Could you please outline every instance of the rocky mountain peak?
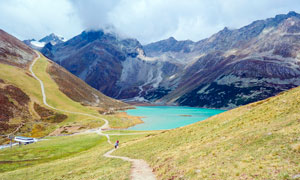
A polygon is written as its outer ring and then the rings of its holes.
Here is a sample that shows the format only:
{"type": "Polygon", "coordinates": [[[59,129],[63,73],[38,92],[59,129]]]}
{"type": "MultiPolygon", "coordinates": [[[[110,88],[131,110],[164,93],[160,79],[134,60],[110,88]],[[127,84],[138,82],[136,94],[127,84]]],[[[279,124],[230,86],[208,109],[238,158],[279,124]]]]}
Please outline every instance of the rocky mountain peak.
{"type": "Polygon", "coordinates": [[[46,44],[48,43],[52,43],[53,45],[65,42],[66,40],[64,37],[56,35],[57,34],[52,33],[39,40],[39,42],[42,42],[46,44]]]}
{"type": "Polygon", "coordinates": [[[169,37],[166,41],[175,43],[176,42],[178,41],[173,37],[171,37],[173,36],[169,37]]]}

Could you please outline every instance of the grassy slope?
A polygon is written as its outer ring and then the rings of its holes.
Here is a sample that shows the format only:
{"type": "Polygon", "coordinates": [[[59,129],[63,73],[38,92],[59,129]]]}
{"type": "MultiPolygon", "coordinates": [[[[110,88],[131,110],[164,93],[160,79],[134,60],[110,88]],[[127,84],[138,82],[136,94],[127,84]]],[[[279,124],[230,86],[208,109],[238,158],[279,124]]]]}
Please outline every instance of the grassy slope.
{"type": "MultiPolygon", "coordinates": [[[[16,162],[5,164],[1,164],[0,180],[17,179],[86,179],[129,179],[130,167],[130,163],[121,160],[102,157],[104,156],[102,155],[113,147],[107,143],[105,137],[94,134],[88,134],[86,135],[80,135],[65,137],[55,137],[50,140],[24,146],[20,147],[15,147],[11,150],[9,149],[0,151],[0,162],[3,161],[12,160],[16,162]],[[32,159],[34,161],[24,161],[32,159]]],[[[125,144],[147,136],[147,134],[142,135],[126,136],[112,136],[111,139],[113,142],[119,139],[122,147],[125,144]]]]}
{"type": "MultiPolygon", "coordinates": [[[[49,74],[45,73],[46,71],[47,66],[49,63],[46,58],[42,56],[40,60],[36,62],[35,67],[34,65],[33,70],[36,74],[43,82],[44,83],[47,97],[47,100],[48,104],[56,108],[70,111],[86,113],[91,114],[98,116],[100,114],[94,109],[90,108],[86,106],[82,106],[80,103],[73,101],[60,91],[57,85],[51,78],[49,74]]],[[[64,123],[70,124],[70,122],[89,122],[87,121],[92,119],[91,118],[84,116],[65,113],[66,114],[71,117],[68,120],[63,122],[64,123]]],[[[103,123],[100,119],[101,124],[103,123]]]]}
{"type": "MultiPolygon", "coordinates": [[[[133,118],[134,119],[126,119],[126,121],[124,121],[120,118],[117,116],[112,115],[108,116],[99,115],[98,111],[94,108],[89,107],[81,105],[80,103],[74,101],[69,98],[59,90],[59,88],[55,82],[51,78],[49,74],[45,73],[46,69],[49,64],[49,63],[46,58],[42,56],[41,60],[37,62],[33,69],[37,76],[44,82],[47,96],[48,103],[53,106],[59,109],[62,109],[71,111],[87,113],[91,114],[108,119],[109,120],[112,127],[117,126],[120,128],[126,128],[135,124],[140,123],[140,121],[133,118]]],[[[97,127],[101,124],[98,124],[90,125],[96,122],[96,121],[89,118],[85,116],[75,115],[70,115],[75,119],[73,119],[68,122],[74,122],[85,121],[89,124],[89,126],[93,127],[97,127]],[[86,120],[87,119],[91,121],[86,121],[86,120]]],[[[99,122],[103,123],[102,121],[99,122]]]]}
{"type": "Polygon", "coordinates": [[[138,158],[143,158],[153,167],[157,176],[161,179],[250,179],[288,179],[300,172],[300,88],[296,88],[283,93],[278,96],[244,106],[218,115],[201,122],[178,129],[163,132],[158,135],[147,138],[129,146],[120,149],[114,154],[138,158]]]}

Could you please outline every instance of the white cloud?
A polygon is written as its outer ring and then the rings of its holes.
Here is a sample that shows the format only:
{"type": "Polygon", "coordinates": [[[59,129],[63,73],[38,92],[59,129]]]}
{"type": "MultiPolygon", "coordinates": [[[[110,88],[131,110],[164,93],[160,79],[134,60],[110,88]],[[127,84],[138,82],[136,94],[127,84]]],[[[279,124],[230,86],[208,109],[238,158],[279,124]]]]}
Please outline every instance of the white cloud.
{"type": "Polygon", "coordinates": [[[52,32],[63,35],[69,38],[76,35],[81,31],[85,29],[93,29],[102,28],[109,25],[113,25],[118,32],[131,37],[135,37],[143,43],[155,41],[173,36],[178,40],[189,39],[196,41],[205,38],[222,29],[226,26],[232,28],[238,28],[248,24],[255,20],[267,18],[293,10],[300,13],[300,5],[299,0],[253,0],[249,1],[243,0],[190,0],[186,1],[170,0],[9,0],[0,0],[0,16],[5,18],[0,19],[0,27],[12,34],[22,38],[41,37],[52,32]]]}

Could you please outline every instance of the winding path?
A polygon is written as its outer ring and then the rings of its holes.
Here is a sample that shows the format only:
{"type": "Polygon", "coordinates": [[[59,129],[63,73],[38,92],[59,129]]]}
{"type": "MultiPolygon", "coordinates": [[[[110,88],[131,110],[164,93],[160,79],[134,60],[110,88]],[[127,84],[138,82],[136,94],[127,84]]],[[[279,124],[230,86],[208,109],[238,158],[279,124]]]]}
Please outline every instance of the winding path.
{"type": "MultiPolygon", "coordinates": [[[[109,158],[114,158],[121,159],[125,161],[128,161],[132,163],[131,175],[131,179],[136,180],[154,180],[156,179],[154,174],[153,174],[152,170],[149,166],[144,160],[137,159],[133,159],[126,157],[110,155],[117,149],[112,149],[104,154],[103,156],[109,158]]],[[[40,58],[40,54],[36,51],[37,57],[33,61],[29,68],[30,71],[32,75],[35,79],[39,81],[41,88],[43,99],[43,101],[44,105],[52,109],[59,111],[73,114],[77,114],[91,117],[103,120],[105,123],[95,132],[98,134],[102,136],[106,136],[107,138],[107,143],[112,144],[110,140],[110,136],[108,134],[104,134],[102,130],[102,129],[109,128],[109,123],[106,119],[95,116],[89,114],[64,110],[58,109],[52,106],[47,103],[47,99],[43,82],[36,76],[32,69],[37,60],[40,58]]],[[[128,134],[110,134],[113,135],[121,135],[138,134],[142,134],[140,133],[130,133],[128,134]]]]}

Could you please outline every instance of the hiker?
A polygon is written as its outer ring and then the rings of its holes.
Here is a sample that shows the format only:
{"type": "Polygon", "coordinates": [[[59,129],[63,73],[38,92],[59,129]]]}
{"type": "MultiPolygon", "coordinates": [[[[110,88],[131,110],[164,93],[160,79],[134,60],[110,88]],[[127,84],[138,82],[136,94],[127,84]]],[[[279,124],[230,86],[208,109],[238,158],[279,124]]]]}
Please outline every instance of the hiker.
{"type": "Polygon", "coordinates": [[[119,140],[117,140],[115,144],[115,149],[118,148],[119,142],[119,140]]]}

